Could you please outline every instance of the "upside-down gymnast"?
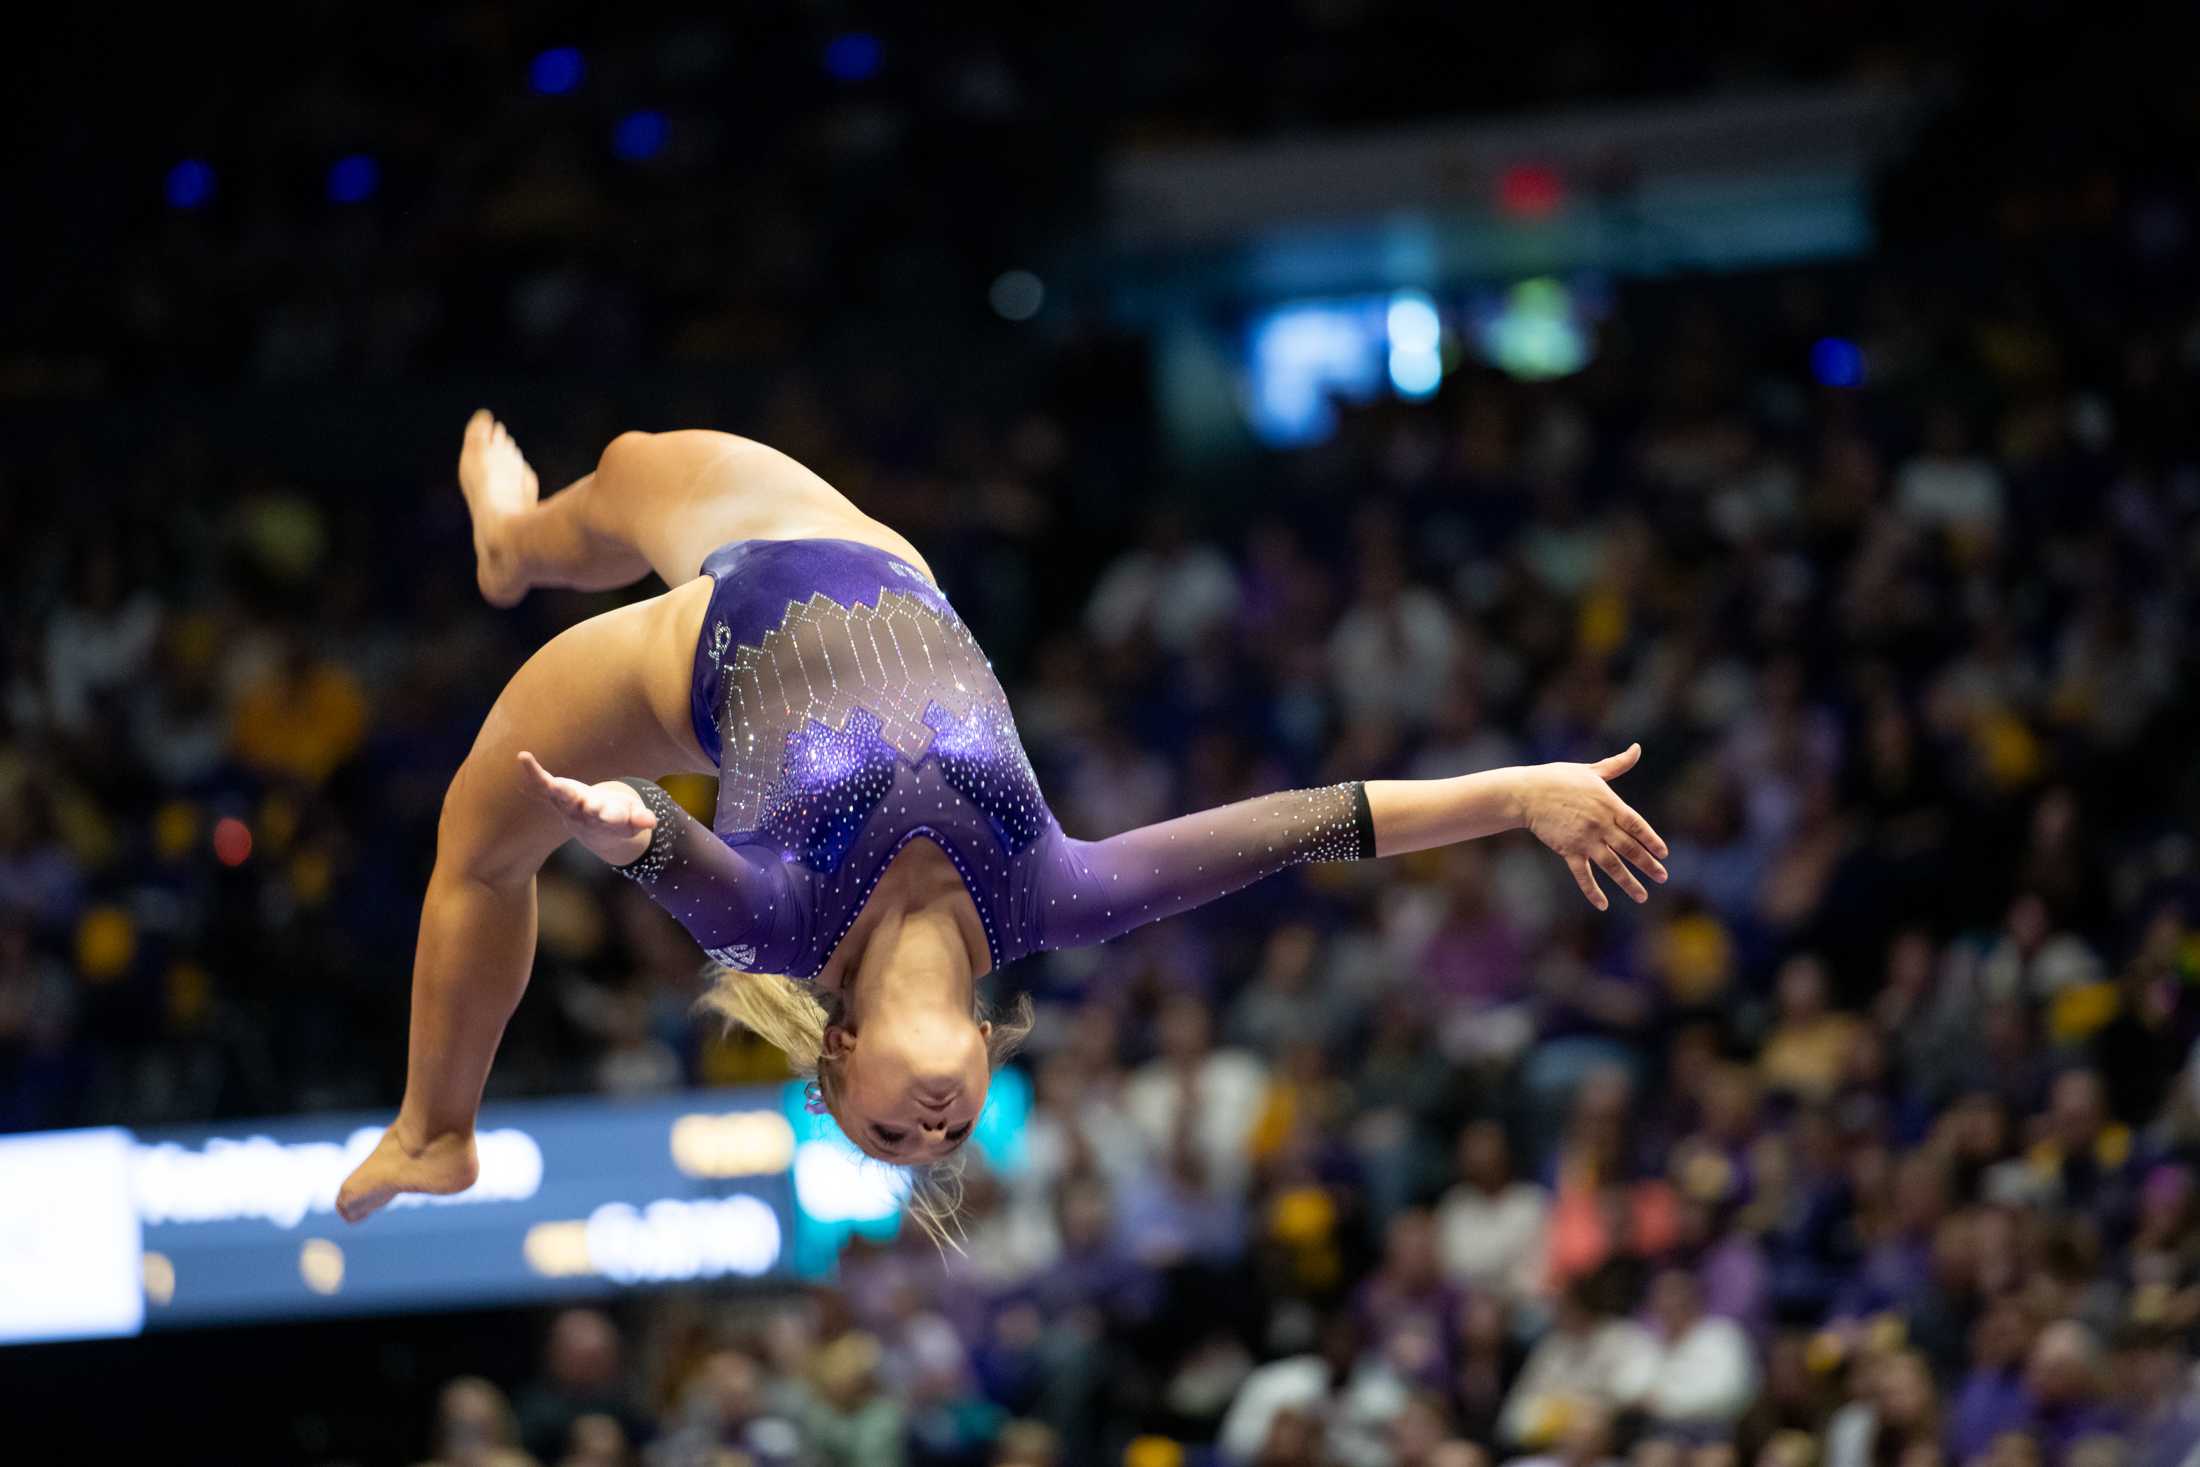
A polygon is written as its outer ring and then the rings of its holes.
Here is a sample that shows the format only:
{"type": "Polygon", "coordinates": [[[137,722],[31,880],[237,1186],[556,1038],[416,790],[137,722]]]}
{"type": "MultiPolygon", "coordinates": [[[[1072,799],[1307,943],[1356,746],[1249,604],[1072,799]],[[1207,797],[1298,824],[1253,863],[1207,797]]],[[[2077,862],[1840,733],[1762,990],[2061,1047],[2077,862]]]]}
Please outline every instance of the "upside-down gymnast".
{"type": "Polygon", "coordinates": [[[1637,762],[1639,745],[1594,764],[1557,763],[1422,780],[1376,780],[1271,794],[1088,843],[1065,835],[1045,803],[990,664],[912,545],[791,458],[750,440],[710,431],[622,434],[591,474],[547,499],[506,428],[482,411],[466,426],[459,466],[485,598],[508,607],[534,587],[616,589],[655,571],[671,590],[570,627],[538,651],[505,687],[447,790],[416,950],[407,1085],[397,1119],[339,1191],[338,1211],[355,1223],[403,1192],[459,1192],[477,1177],[473,1129],[493,1053],[529,978],[536,937],[536,871],[569,838],[638,883],[721,965],[708,1002],[782,1048],[851,1141],[878,1160],[918,1166],[953,1154],[980,1115],[992,1069],[1029,1027],[1028,1005],[996,1024],[978,1003],[975,979],[1030,952],[1092,944],[1214,899],[1296,863],[1397,855],[1525,827],[1564,859],[1591,905],[1608,907],[1595,870],[1639,903],[1647,894],[1633,870],[1662,882],[1665,843],[1607,784],[1637,762]],[[637,771],[719,773],[715,827],[698,822],[637,771]]]}

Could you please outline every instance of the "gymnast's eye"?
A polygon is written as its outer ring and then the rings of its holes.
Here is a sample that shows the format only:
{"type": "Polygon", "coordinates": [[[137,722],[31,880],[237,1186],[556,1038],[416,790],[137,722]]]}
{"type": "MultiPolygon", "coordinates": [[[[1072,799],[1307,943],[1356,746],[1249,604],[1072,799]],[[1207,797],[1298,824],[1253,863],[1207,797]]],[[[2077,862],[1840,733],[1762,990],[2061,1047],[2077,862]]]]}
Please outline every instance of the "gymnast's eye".
{"type": "Polygon", "coordinates": [[[944,1139],[951,1144],[959,1143],[970,1134],[971,1126],[969,1122],[944,1133],[944,1139]]]}
{"type": "Polygon", "coordinates": [[[873,1126],[874,1134],[881,1143],[890,1148],[899,1146],[905,1137],[905,1133],[893,1128],[881,1126],[873,1126]]]}

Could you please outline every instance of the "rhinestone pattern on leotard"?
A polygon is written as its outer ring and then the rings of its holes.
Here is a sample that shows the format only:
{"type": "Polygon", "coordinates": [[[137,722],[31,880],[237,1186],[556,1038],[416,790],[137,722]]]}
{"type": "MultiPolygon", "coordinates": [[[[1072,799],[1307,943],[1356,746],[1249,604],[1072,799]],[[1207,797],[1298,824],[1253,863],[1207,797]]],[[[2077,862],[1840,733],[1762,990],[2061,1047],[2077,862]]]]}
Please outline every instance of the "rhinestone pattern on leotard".
{"type": "Polygon", "coordinates": [[[934,586],[905,561],[850,541],[740,542],[704,562],[719,582],[697,647],[697,734],[722,765],[714,837],[694,821],[664,858],[650,852],[652,896],[682,921],[714,957],[733,966],[815,977],[854,924],[893,857],[913,838],[930,838],[953,864],[972,900],[995,965],[1038,949],[1092,943],[1237,889],[1292,864],[1373,854],[1365,796],[1356,784],[1283,792],[1088,843],[1066,837],[1045,805],[1001,688],[977,642],[934,586]]]}
{"type": "Polygon", "coordinates": [[[630,778],[621,781],[633,787],[657,819],[644,852],[631,863],[613,868],[616,872],[645,887],[652,885],[665,870],[682,828],[684,812],[669,793],[653,782],[630,778]]]}
{"type": "MultiPolygon", "coordinates": [[[[875,604],[841,605],[820,592],[788,609],[781,623],[752,644],[723,653],[719,726],[723,749],[716,823],[721,833],[759,831],[824,871],[837,869],[855,835],[894,782],[897,763],[915,767],[938,745],[954,784],[975,800],[979,793],[1004,797],[1005,829],[1030,838],[1045,822],[1036,779],[1015,731],[1007,700],[979,644],[961,621],[906,593],[882,590],[875,604]]],[[[732,638],[722,622],[713,630],[713,646],[724,648],[732,638]]]]}

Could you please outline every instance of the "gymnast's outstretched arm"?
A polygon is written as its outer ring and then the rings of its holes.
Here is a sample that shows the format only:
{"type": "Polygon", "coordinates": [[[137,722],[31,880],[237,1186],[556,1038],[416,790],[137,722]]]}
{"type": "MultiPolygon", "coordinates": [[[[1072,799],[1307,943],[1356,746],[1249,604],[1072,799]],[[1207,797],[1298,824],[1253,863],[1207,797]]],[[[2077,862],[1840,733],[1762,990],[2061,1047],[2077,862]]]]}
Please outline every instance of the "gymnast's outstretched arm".
{"type": "Polygon", "coordinates": [[[1205,903],[1297,863],[1396,855],[1442,846],[1518,828],[1528,829],[1565,860],[1585,898],[1602,911],[1609,903],[1594,874],[1598,869],[1638,903],[1648,895],[1631,866],[1654,881],[1664,881],[1664,841],[1608,785],[1639,759],[1639,745],[1595,764],[1558,763],[1489,771],[1445,779],[1372,781],[1277,793],[1151,825],[1100,841],[1081,841],[1051,830],[1031,870],[1015,925],[1027,951],[1085,946],[1205,903]]]}
{"type": "MultiPolygon", "coordinates": [[[[1598,869],[1638,903],[1648,894],[1635,872],[1663,882],[1665,843],[1609,786],[1639,759],[1639,745],[1595,764],[1558,763],[1483,772],[1446,779],[1358,782],[1270,794],[1092,841],[1076,840],[1052,824],[1009,873],[1008,909],[995,935],[997,963],[1031,952],[1091,945],[1219,898],[1293,865],[1403,854],[1525,827],[1566,861],[1586,899],[1602,911],[1609,903],[1594,874],[1598,869]]],[[[553,778],[537,769],[534,774],[572,808],[632,808],[644,796],[657,803],[652,835],[590,844],[601,857],[634,873],[707,949],[738,942],[743,949],[721,960],[776,971],[806,952],[806,930],[789,919],[807,906],[772,884],[785,882],[784,865],[755,866],[655,791],[553,778]]]]}

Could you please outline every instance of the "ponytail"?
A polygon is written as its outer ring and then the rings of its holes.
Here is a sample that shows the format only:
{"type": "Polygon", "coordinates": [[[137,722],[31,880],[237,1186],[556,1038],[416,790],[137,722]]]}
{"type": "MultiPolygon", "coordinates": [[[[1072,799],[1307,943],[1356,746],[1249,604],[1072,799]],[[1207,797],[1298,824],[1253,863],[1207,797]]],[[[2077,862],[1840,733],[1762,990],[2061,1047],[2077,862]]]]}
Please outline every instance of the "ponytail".
{"type": "Polygon", "coordinates": [[[712,985],[698,1002],[728,1022],[751,1031],[781,1051],[796,1074],[817,1077],[822,1059],[825,1032],[833,1018],[812,986],[780,974],[743,971],[715,963],[705,966],[712,985]]]}

